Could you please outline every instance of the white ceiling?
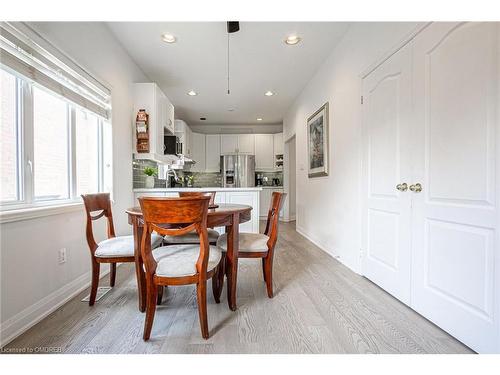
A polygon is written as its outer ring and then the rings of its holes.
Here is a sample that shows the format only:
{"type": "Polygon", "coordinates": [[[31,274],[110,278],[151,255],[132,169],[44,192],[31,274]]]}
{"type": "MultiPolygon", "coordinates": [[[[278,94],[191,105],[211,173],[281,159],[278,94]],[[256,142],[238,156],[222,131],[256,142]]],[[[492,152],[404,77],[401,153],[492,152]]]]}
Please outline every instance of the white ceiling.
{"type": "Polygon", "coordinates": [[[188,124],[272,124],[281,123],[285,112],[320,65],[330,53],[348,28],[348,23],[330,22],[240,22],[240,32],[230,34],[230,82],[231,94],[227,96],[227,35],[225,22],[120,22],[107,24],[131,56],[149,78],[158,84],[174,105],[176,118],[184,119],[188,124]],[[303,39],[297,46],[287,46],[283,40],[290,34],[297,34],[303,39]],[[176,36],[177,42],[173,44],[164,43],[160,36],[166,32],[176,36]],[[192,89],[198,92],[198,96],[189,96],[185,93],[192,89]],[[271,98],[263,95],[268,89],[276,93],[271,98]],[[207,121],[200,121],[199,117],[206,117],[207,121]],[[263,118],[262,123],[255,120],[259,117],[263,118]]]}

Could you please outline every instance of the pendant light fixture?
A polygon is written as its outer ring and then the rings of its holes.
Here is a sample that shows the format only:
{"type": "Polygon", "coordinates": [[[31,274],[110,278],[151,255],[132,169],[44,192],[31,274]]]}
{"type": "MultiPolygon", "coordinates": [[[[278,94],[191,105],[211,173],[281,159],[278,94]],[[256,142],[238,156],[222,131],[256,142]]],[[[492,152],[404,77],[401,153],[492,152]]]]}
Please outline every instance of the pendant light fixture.
{"type": "Polygon", "coordinates": [[[234,33],[239,31],[239,22],[237,21],[227,21],[227,94],[230,95],[230,34],[234,33]]]}

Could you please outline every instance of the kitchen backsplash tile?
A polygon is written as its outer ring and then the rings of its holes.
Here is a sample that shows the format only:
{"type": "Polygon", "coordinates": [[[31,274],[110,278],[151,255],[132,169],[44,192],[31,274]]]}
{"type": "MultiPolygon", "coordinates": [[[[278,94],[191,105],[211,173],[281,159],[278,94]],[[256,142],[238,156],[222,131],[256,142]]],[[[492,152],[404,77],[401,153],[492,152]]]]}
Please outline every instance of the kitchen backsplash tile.
{"type": "MultiPolygon", "coordinates": [[[[207,173],[201,172],[179,171],[178,176],[193,176],[193,187],[222,187],[222,175],[219,173],[207,173]]],[[[133,188],[145,188],[145,184],[146,176],[143,171],[145,167],[152,167],[158,169],[158,163],[150,160],[143,160],[133,159],[133,188]]],[[[267,182],[263,182],[263,186],[273,186],[273,179],[277,178],[280,182],[279,186],[283,185],[283,171],[277,171],[275,172],[256,172],[267,178],[267,182]]],[[[162,188],[166,187],[166,180],[156,177],[155,178],[155,188],[162,188]]]]}
{"type": "MultiPolygon", "coordinates": [[[[208,173],[184,171],[178,171],[178,177],[189,176],[193,176],[193,187],[222,187],[222,177],[220,173],[208,173]]],[[[152,167],[158,169],[158,163],[150,160],[141,160],[133,159],[133,188],[145,188],[146,175],[144,173],[144,167],[152,167]]],[[[166,179],[161,179],[156,176],[155,179],[155,188],[162,188],[166,187],[166,179]]]]}
{"type": "Polygon", "coordinates": [[[281,171],[276,171],[274,172],[256,172],[256,176],[257,174],[261,174],[264,179],[265,180],[267,176],[267,182],[263,180],[263,186],[273,186],[273,179],[278,179],[280,183],[276,186],[282,186],[283,184],[283,172],[281,171]]]}
{"type": "Polygon", "coordinates": [[[193,172],[183,172],[184,175],[193,175],[193,187],[222,187],[222,175],[219,173],[213,173],[193,172]]]}
{"type": "MultiPolygon", "coordinates": [[[[145,184],[146,176],[144,173],[144,167],[150,167],[158,169],[158,163],[150,160],[142,160],[134,159],[132,163],[133,169],[133,188],[146,188],[145,184]]],[[[155,178],[155,188],[161,188],[165,187],[165,180],[159,179],[157,175],[155,178]]]]}

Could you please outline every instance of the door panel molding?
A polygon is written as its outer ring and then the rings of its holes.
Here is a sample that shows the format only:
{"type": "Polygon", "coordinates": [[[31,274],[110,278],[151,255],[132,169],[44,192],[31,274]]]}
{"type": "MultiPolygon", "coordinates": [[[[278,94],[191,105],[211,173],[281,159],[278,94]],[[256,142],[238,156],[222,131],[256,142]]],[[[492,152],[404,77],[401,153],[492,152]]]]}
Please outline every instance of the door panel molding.
{"type": "Polygon", "coordinates": [[[499,23],[433,23],[414,39],[413,76],[414,115],[415,121],[413,140],[417,146],[414,160],[415,182],[422,182],[423,192],[412,195],[412,308],[478,352],[500,352],[499,259],[499,212],[497,195],[499,187],[498,112],[499,102],[498,91],[499,73],[498,58],[500,51],[498,40],[499,23]]]}
{"type": "Polygon", "coordinates": [[[425,57],[425,160],[425,181],[427,198],[435,202],[447,201],[478,206],[495,206],[494,189],[495,185],[494,172],[495,147],[492,143],[494,131],[494,107],[489,99],[495,96],[494,82],[487,79],[491,77],[494,62],[491,56],[494,50],[490,48],[491,30],[487,25],[479,27],[469,23],[458,23],[451,28],[426,48],[425,57]],[[472,185],[462,184],[464,168],[469,168],[471,178],[476,182],[472,185]],[[481,115],[471,119],[470,114],[477,113],[480,108],[481,115]],[[456,148],[455,152],[449,152],[450,144],[456,148]],[[470,132],[470,123],[474,125],[474,132],[470,132]],[[437,123],[438,131],[432,126],[437,123]],[[466,186],[471,191],[465,191],[466,186]]]}
{"type": "Polygon", "coordinates": [[[410,147],[409,142],[411,102],[411,44],[407,44],[393,55],[363,80],[363,140],[362,175],[366,184],[363,191],[362,236],[363,255],[362,260],[363,275],[368,278],[405,303],[410,304],[410,230],[411,210],[409,193],[398,191],[396,185],[411,181],[410,168],[410,147]]]}

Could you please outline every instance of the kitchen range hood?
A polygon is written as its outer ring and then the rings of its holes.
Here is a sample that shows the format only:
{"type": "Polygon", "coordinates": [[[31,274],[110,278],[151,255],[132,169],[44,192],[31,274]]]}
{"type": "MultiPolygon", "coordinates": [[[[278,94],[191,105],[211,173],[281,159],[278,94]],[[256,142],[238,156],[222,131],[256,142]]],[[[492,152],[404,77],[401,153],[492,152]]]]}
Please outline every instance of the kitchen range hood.
{"type": "Polygon", "coordinates": [[[183,170],[190,170],[191,166],[197,163],[193,160],[184,156],[185,155],[179,154],[181,155],[177,155],[179,159],[174,161],[170,164],[172,169],[183,170]]]}

